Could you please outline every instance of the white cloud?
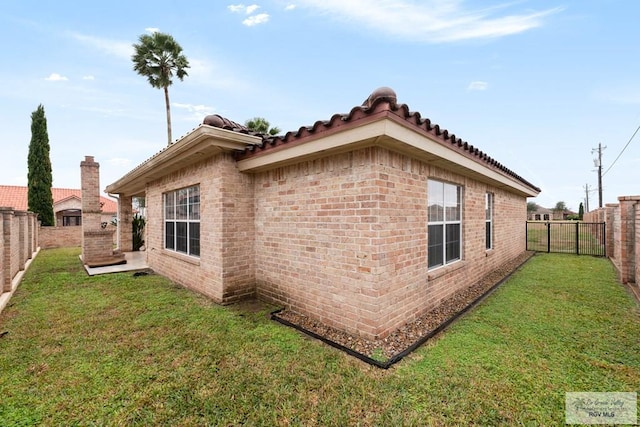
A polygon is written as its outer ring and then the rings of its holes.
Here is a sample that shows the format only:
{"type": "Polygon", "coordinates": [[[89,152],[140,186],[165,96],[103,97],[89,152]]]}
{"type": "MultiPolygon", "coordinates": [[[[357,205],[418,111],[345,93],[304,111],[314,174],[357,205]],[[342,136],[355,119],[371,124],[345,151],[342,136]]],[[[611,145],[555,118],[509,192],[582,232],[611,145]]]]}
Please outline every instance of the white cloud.
{"type": "Polygon", "coordinates": [[[483,91],[487,89],[488,87],[488,83],[483,81],[472,81],[468,86],[467,90],[474,91],[483,91]]]}
{"type": "Polygon", "coordinates": [[[186,110],[191,113],[195,113],[202,116],[203,119],[205,115],[214,114],[215,109],[212,107],[200,104],[198,105],[179,103],[172,103],[172,105],[177,108],[186,110]]]}
{"type": "Polygon", "coordinates": [[[268,22],[270,16],[266,13],[262,13],[260,14],[251,16],[241,22],[246,26],[250,26],[249,27],[261,24],[268,22]]]}
{"type": "Polygon", "coordinates": [[[94,49],[99,50],[108,54],[122,58],[130,59],[134,51],[133,47],[131,42],[127,42],[115,40],[100,38],[77,33],[70,33],[71,37],[80,42],[94,49]]]}
{"type": "Polygon", "coordinates": [[[381,0],[374,2],[366,0],[298,0],[299,5],[315,9],[352,25],[359,24],[377,31],[383,31],[390,35],[412,41],[435,43],[453,42],[463,40],[496,38],[516,34],[542,26],[546,17],[559,12],[564,9],[559,7],[533,12],[506,14],[503,10],[518,4],[518,2],[498,5],[490,8],[473,10],[465,6],[462,0],[426,0],[419,2],[412,0],[381,0]]]}
{"type": "Polygon", "coordinates": [[[293,10],[297,7],[296,6],[295,4],[289,4],[285,7],[285,11],[288,11],[293,10]]]}
{"type": "Polygon", "coordinates": [[[253,5],[246,6],[243,4],[238,4],[236,5],[229,5],[228,4],[227,9],[233,13],[243,13],[249,15],[256,11],[256,10],[260,8],[260,6],[256,4],[251,4],[253,5]]]}
{"type": "Polygon", "coordinates": [[[82,77],[83,80],[95,80],[95,77],[92,75],[87,75],[82,77]]]}
{"type": "Polygon", "coordinates": [[[57,73],[53,73],[46,77],[45,80],[50,81],[67,81],[68,79],[68,78],[57,73]]]}
{"type": "Polygon", "coordinates": [[[229,5],[228,4],[227,9],[233,13],[238,13],[243,12],[246,8],[244,4],[239,4],[237,5],[229,5]]]}
{"type": "MultiPolygon", "coordinates": [[[[268,22],[270,17],[268,13],[262,13],[250,16],[242,21],[243,25],[250,27],[268,22]]],[[[235,5],[228,5],[227,9],[233,13],[242,13],[250,15],[260,8],[260,5],[254,4],[247,6],[243,4],[237,4],[235,5]]]]}
{"type": "Polygon", "coordinates": [[[153,27],[149,27],[145,28],[145,31],[152,34],[158,32],[159,32],[159,28],[153,27]]]}

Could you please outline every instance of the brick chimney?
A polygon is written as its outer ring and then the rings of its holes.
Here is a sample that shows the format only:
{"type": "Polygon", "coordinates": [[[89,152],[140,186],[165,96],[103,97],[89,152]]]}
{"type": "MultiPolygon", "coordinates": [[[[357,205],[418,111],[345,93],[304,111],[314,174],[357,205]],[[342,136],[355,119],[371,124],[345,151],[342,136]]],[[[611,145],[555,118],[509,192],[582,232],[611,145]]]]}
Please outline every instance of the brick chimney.
{"type": "Polygon", "coordinates": [[[85,160],[81,162],[82,216],[82,230],[83,234],[82,245],[82,257],[83,261],[87,266],[92,267],[112,265],[126,263],[123,253],[115,253],[113,249],[113,235],[115,231],[107,225],[106,227],[102,227],[101,216],[102,208],[100,200],[99,163],[96,163],[93,156],[85,156],[85,160]]]}

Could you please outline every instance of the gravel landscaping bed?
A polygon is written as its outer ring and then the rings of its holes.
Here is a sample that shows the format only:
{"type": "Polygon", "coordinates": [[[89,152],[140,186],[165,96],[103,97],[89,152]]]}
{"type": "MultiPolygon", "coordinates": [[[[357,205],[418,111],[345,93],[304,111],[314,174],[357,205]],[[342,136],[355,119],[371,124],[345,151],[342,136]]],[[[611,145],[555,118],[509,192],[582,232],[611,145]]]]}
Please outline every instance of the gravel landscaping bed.
{"type": "Polygon", "coordinates": [[[386,361],[403,352],[431,333],[440,326],[472,304],[485,293],[512,273],[533,255],[533,252],[526,252],[483,277],[478,283],[458,292],[442,302],[439,306],[428,312],[420,318],[403,326],[385,338],[381,339],[370,340],[335,329],[303,315],[289,310],[285,310],[274,313],[273,317],[283,320],[302,330],[311,332],[328,341],[336,343],[370,359],[382,362],[386,361]]]}

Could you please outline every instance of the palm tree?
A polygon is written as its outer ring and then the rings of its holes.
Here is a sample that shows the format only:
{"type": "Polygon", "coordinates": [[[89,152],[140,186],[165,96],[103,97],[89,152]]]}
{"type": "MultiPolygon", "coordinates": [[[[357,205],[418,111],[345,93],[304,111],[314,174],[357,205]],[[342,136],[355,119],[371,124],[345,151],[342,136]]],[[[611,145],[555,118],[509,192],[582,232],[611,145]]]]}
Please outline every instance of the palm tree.
{"type": "Polygon", "coordinates": [[[131,57],[134,64],[133,69],[139,74],[147,78],[152,87],[164,90],[167,120],[168,146],[172,143],[170,106],[168,88],[172,83],[173,74],[181,80],[188,75],[186,70],[189,66],[188,60],[182,53],[182,48],[174,39],[171,35],[158,32],[154,32],[152,35],[144,34],[139,37],[139,43],[133,45],[136,53],[131,57]]]}
{"type": "Polygon", "coordinates": [[[245,121],[245,126],[251,130],[259,133],[273,135],[271,136],[278,134],[281,130],[277,127],[270,128],[270,124],[265,118],[261,117],[255,117],[245,121]]]}

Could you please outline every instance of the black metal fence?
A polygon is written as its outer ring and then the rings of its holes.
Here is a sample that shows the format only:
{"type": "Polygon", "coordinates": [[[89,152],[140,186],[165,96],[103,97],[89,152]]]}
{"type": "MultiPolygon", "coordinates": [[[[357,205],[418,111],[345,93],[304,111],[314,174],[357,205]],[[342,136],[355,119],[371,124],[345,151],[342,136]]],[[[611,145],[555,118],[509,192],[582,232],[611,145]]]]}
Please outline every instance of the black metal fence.
{"type": "Polygon", "coordinates": [[[578,254],[600,256],[606,256],[606,246],[605,223],[589,223],[574,221],[527,221],[526,226],[527,250],[543,252],[571,253],[578,254]]]}

